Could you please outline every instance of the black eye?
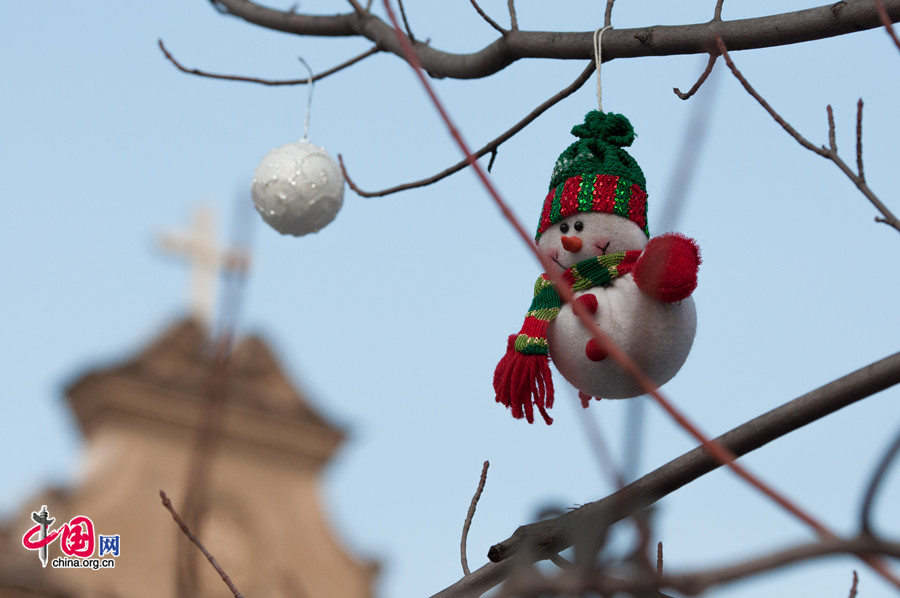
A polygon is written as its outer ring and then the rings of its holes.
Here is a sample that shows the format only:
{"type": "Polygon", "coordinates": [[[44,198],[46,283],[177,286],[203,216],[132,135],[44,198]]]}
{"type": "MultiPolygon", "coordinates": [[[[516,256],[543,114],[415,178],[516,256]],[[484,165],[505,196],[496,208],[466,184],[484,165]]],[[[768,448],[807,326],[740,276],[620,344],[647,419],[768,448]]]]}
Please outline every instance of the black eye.
{"type": "Polygon", "coordinates": [[[569,229],[569,225],[566,223],[564,223],[560,225],[560,231],[564,234],[568,233],[569,229]]]}
{"type": "Polygon", "coordinates": [[[583,230],[584,226],[582,222],[581,221],[577,221],[574,223],[574,227],[575,231],[581,232],[583,230]]]}

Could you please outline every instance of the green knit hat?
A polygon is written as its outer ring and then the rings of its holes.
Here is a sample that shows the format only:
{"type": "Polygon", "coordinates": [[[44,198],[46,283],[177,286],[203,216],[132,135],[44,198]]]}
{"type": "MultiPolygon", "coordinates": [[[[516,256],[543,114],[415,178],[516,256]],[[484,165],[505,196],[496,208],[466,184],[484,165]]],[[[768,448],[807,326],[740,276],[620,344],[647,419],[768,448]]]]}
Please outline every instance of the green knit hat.
{"type": "Polygon", "coordinates": [[[539,239],[542,233],[555,223],[577,212],[597,212],[615,214],[629,219],[636,223],[648,237],[646,181],[640,166],[623,148],[631,145],[635,137],[633,127],[627,118],[621,114],[592,111],[585,116],[585,122],[572,128],[571,133],[579,138],[561,153],[553,170],[535,239],[539,239]]]}

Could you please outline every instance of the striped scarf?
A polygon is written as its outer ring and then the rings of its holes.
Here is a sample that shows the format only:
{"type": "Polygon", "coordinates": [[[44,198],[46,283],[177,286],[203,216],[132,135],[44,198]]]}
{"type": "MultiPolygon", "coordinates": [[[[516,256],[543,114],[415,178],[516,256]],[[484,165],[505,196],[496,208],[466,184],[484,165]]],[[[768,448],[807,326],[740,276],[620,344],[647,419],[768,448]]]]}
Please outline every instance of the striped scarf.
{"type": "MultiPolygon", "coordinates": [[[[558,314],[562,304],[559,294],[547,274],[542,274],[536,281],[533,299],[520,332],[509,337],[507,351],[495,370],[493,384],[496,394],[496,401],[511,409],[513,417],[520,418],[524,416],[529,423],[533,423],[533,406],[537,406],[541,415],[548,424],[553,422],[546,410],[553,406],[553,386],[549,368],[547,332],[550,323],[558,314]]],[[[614,279],[632,271],[642,251],[626,251],[597,256],[578,262],[563,273],[563,278],[573,292],[583,291],[591,288],[610,285],[614,279]]]]}

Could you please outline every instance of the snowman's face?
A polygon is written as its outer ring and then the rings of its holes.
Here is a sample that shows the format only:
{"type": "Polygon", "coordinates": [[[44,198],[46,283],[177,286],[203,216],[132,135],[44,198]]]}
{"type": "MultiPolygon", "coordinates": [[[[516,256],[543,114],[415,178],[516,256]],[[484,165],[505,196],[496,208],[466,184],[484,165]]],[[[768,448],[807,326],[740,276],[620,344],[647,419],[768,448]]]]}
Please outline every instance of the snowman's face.
{"type": "Polygon", "coordinates": [[[641,250],[646,246],[648,239],[639,226],[627,218],[612,214],[592,213],[577,213],[558,222],[544,232],[538,242],[538,248],[556,264],[561,272],[580,261],[594,256],[630,250],[641,250]]]}

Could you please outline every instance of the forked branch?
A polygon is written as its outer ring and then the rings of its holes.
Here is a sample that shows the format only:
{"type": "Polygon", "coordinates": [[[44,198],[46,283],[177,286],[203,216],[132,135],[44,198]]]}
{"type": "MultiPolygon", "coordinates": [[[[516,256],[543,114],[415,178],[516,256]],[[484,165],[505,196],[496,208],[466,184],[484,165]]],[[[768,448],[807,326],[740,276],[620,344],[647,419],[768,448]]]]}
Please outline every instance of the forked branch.
{"type": "MultiPolygon", "coordinates": [[[[485,145],[474,153],[475,159],[480,158],[488,154],[492,154],[491,166],[500,145],[511,138],[551,107],[576,91],[589,79],[595,68],[592,61],[573,82],[538,106],[522,119],[506,131],[485,145]]],[[[468,164],[468,160],[464,159],[445,169],[431,176],[415,181],[394,186],[377,191],[365,191],[358,186],[349,175],[341,155],[338,155],[344,177],[351,189],[362,197],[380,197],[406,190],[430,185],[443,179],[465,168],[468,164]]]]}
{"type": "Polygon", "coordinates": [[[248,82],[271,86],[306,85],[310,80],[314,82],[323,79],[344,69],[380,51],[377,46],[370,49],[329,69],[313,75],[311,79],[308,77],[278,80],[236,75],[218,74],[186,67],[173,57],[161,39],[158,39],[158,46],[166,58],[179,70],[185,73],[203,77],[224,80],[248,82]]]}
{"type": "Polygon", "coordinates": [[[777,123],[803,147],[833,162],[854,184],[858,189],[880,213],[880,217],[875,218],[876,222],[884,223],[900,232],[900,221],[875,194],[867,184],[864,175],[862,155],[862,99],[857,103],[857,136],[856,151],[858,171],[854,172],[838,154],[835,136],[835,128],[832,107],[827,105],[828,123],[828,137],[829,143],[827,147],[815,145],[802,135],[775,111],[771,106],[751,85],[734,64],[722,39],[718,37],[717,44],[729,68],[748,93],[764,108],[777,123]]]}
{"type": "MultiPolygon", "coordinates": [[[[834,11],[831,4],[809,9],[746,19],[668,26],[655,26],[610,30],[603,36],[605,59],[708,53],[715,48],[715,36],[720,35],[732,50],[772,47],[804,42],[851,33],[882,26],[877,9],[870,0],[845,0],[840,11],[834,11]]],[[[451,53],[423,44],[415,45],[421,63],[430,76],[466,79],[490,76],[516,61],[527,58],[590,59],[593,52],[592,31],[574,32],[522,31],[513,25],[507,34],[473,53],[451,53]]],[[[404,57],[402,45],[395,37],[390,25],[370,11],[355,10],[348,13],[332,15],[315,15],[278,10],[247,0],[216,0],[216,5],[231,15],[269,29],[308,36],[365,37],[388,52],[404,57]]],[[[891,22],[900,21],[900,0],[882,0],[891,22]]]]}

